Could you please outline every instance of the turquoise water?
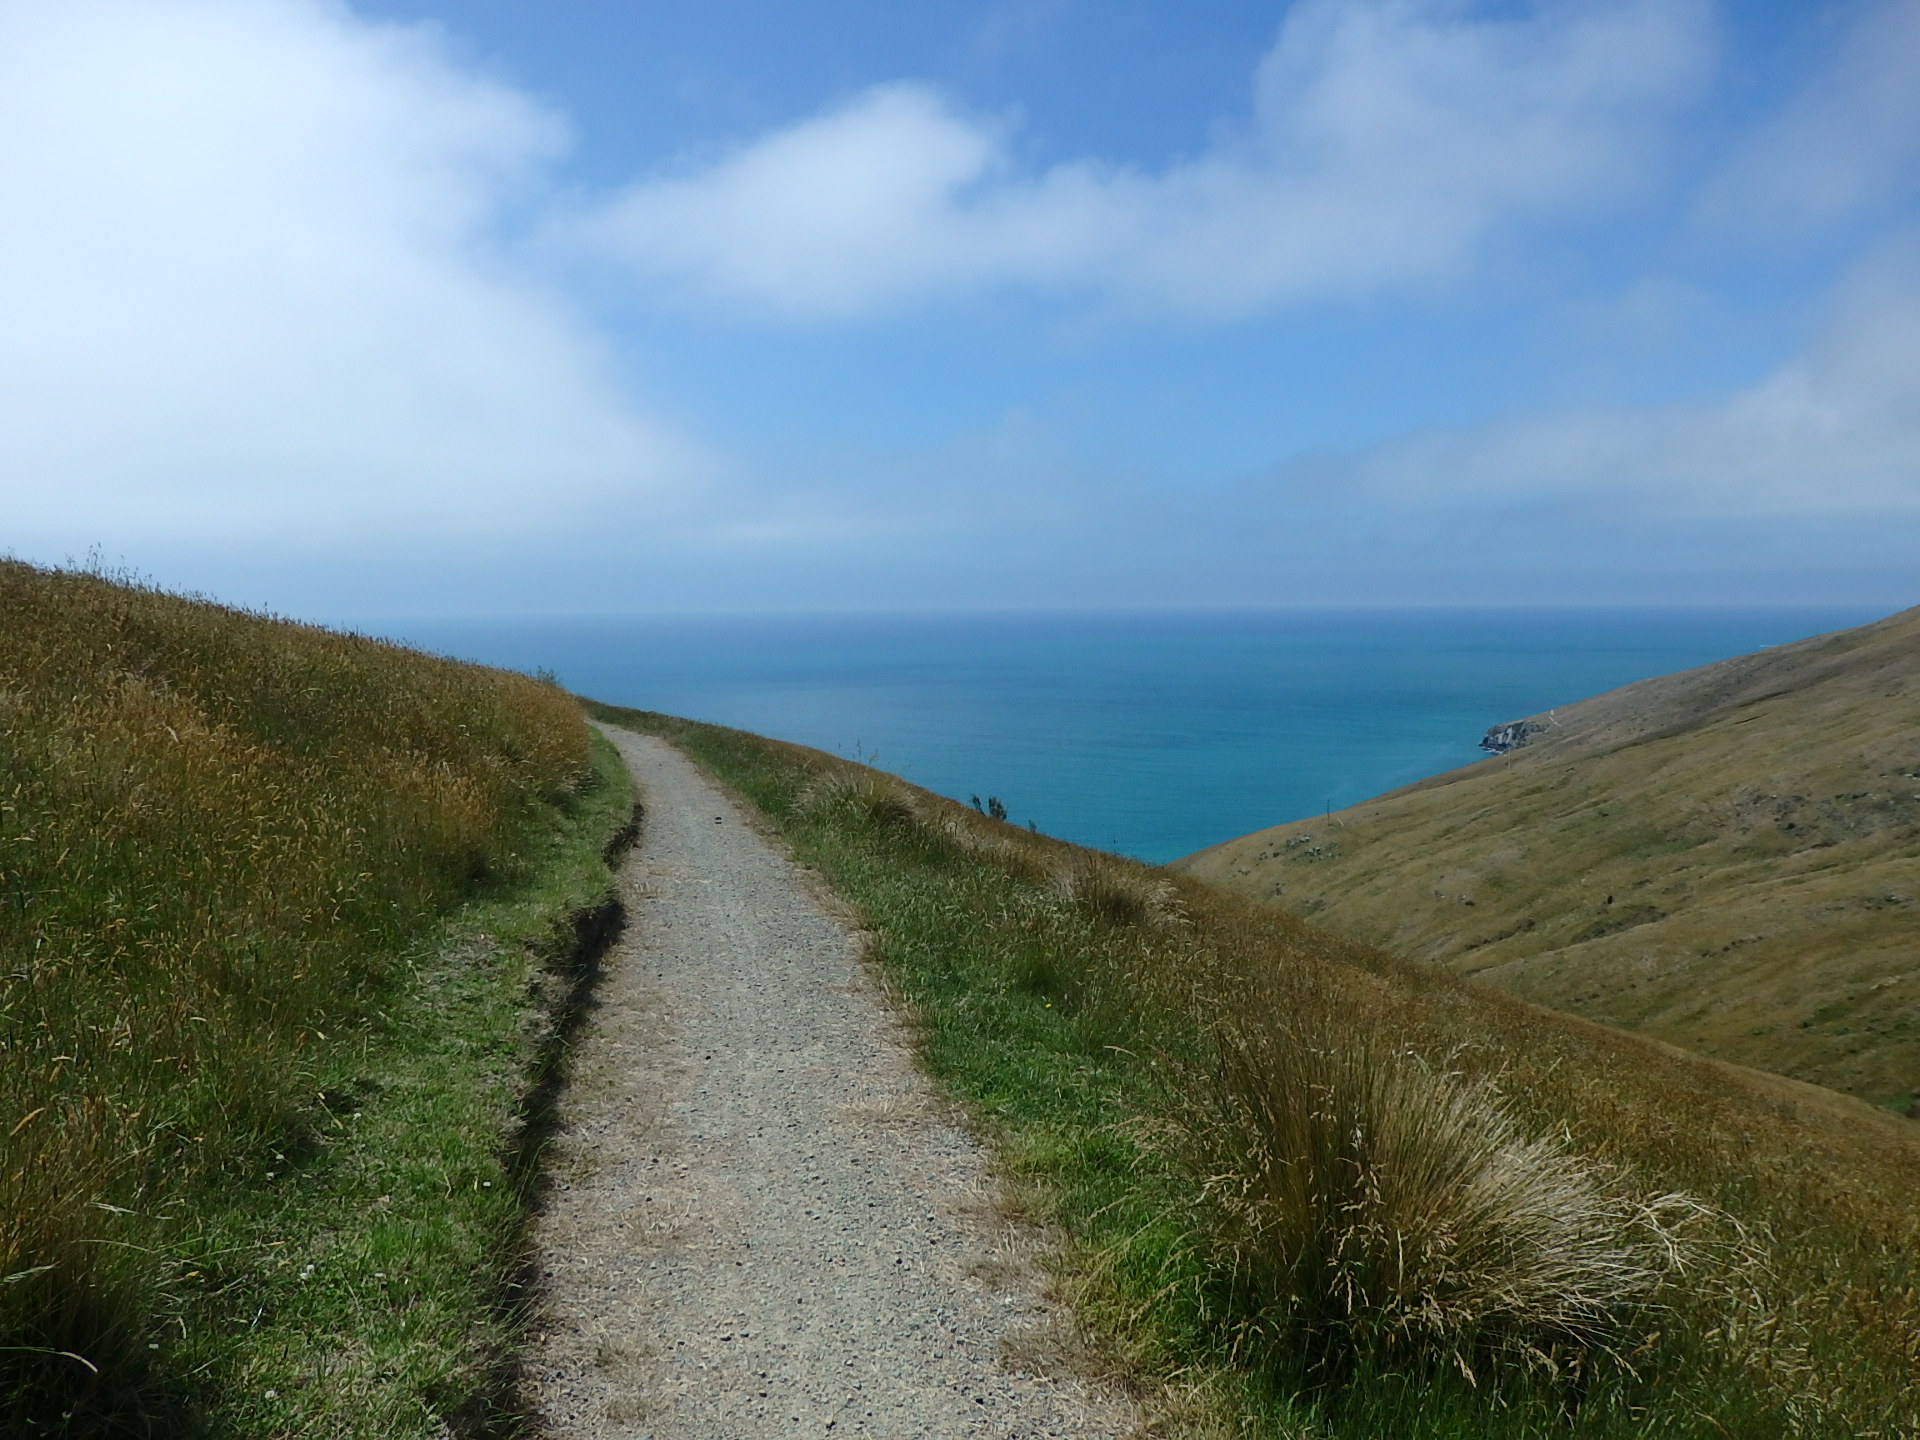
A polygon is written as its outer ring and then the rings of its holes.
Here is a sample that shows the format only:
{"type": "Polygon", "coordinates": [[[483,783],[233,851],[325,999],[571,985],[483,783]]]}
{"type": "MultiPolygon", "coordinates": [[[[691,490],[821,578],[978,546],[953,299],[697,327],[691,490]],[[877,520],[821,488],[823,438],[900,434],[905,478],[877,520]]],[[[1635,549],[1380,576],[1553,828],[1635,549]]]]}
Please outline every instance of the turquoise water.
{"type": "Polygon", "coordinates": [[[1336,808],[1481,758],[1476,744],[1490,725],[1645,678],[1876,618],[1864,610],[1656,611],[742,617],[356,621],[357,628],[458,657],[525,671],[550,670],[570,689],[605,701],[722,723],[860,758],[956,798],[1000,796],[1016,821],[1071,840],[1162,862],[1255,829],[1336,808]]]}

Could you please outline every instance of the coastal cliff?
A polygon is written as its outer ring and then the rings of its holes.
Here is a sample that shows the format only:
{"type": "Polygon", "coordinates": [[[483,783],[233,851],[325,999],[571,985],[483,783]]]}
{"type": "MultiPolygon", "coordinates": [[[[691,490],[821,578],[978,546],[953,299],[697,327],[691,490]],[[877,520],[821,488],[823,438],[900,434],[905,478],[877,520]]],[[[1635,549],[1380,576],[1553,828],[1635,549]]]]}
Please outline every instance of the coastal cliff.
{"type": "Polygon", "coordinates": [[[1527,744],[1533,736],[1541,732],[1545,727],[1533,720],[1524,719],[1505,723],[1490,728],[1479,742],[1479,748],[1496,755],[1508,753],[1527,744]]]}

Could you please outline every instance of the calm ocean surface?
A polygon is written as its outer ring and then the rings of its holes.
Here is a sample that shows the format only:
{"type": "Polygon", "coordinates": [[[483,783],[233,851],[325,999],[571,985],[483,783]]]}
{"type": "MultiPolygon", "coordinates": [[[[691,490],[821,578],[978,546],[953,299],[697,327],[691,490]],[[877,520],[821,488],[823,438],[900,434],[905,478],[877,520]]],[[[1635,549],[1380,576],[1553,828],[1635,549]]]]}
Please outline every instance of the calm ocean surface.
{"type": "Polygon", "coordinates": [[[1015,820],[1063,838],[1160,862],[1255,829],[1336,808],[1481,757],[1476,745],[1488,726],[1645,678],[1876,618],[1876,611],[1834,610],[1322,613],[744,617],[486,620],[356,620],[355,627],[443,654],[526,671],[551,669],[570,690],[613,703],[717,722],[862,758],[953,798],[1001,796],[1015,820]]]}

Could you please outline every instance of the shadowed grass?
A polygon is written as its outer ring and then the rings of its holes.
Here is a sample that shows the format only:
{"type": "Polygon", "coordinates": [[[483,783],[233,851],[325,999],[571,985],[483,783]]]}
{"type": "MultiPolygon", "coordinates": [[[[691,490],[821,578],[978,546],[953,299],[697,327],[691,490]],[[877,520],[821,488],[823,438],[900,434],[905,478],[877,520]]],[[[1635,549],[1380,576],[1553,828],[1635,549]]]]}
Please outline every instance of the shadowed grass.
{"type": "Polygon", "coordinates": [[[920,823],[920,813],[907,786],[882,773],[865,770],[830,771],[816,777],[795,800],[796,809],[820,815],[851,814],[883,828],[905,831],[920,823]]]}
{"type": "Polygon", "coordinates": [[[1116,925],[1174,924],[1184,917],[1171,885],[1148,878],[1135,867],[1112,863],[1092,853],[1074,856],[1054,870],[1053,883],[1060,896],[1089,916],[1116,925]]]}

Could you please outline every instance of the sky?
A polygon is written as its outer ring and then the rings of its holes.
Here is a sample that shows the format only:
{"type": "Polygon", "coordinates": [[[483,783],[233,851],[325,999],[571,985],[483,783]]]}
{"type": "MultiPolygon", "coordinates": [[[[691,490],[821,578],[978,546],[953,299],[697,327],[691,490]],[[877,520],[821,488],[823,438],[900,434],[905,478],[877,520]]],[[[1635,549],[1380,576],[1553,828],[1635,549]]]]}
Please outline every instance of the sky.
{"type": "Polygon", "coordinates": [[[1920,0],[1214,0],[987,0],[903,5],[872,0],[0,0],[0,552],[42,563],[96,563],[240,603],[315,617],[871,609],[1839,603],[1897,608],[1920,601],[1920,0]]]}

